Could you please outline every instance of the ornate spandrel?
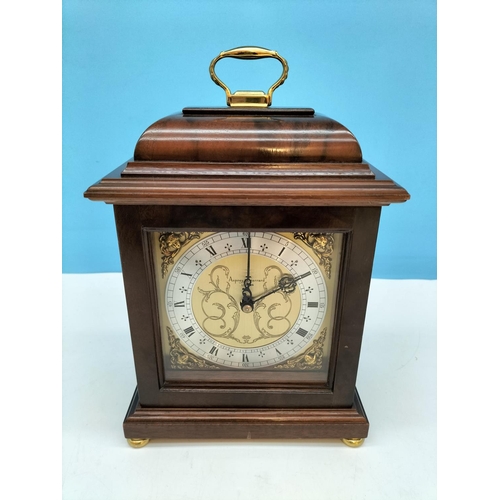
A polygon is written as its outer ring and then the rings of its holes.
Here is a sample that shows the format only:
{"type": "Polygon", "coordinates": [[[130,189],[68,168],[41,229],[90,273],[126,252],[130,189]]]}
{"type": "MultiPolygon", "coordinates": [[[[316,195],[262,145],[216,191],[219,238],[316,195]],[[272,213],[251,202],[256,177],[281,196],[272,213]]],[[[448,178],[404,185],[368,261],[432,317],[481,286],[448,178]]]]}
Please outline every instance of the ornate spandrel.
{"type": "Polygon", "coordinates": [[[307,349],[301,354],[293,358],[288,360],[284,363],[276,366],[276,369],[310,370],[318,370],[322,368],[323,362],[323,352],[327,329],[325,327],[319,335],[307,349]]]}
{"type": "Polygon", "coordinates": [[[330,280],[331,276],[332,260],[332,255],[334,251],[334,233],[321,233],[299,232],[294,232],[294,238],[302,241],[313,250],[315,254],[319,259],[319,263],[325,270],[326,275],[330,280]]]}
{"type": "MultiPolygon", "coordinates": [[[[169,327],[167,327],[168,339],[170,347],[170,368],[187,370],[194,369],[221,369],[218,365],[207,361],[202,358],[197,356],[184,347],[180,340],[169,327]]],[[[325,327],[319,335],[307,349],[301,354],[281,364],[271,367],[272,369],[287,370],[320,370],[323,365],[323,353],[327,330],[325,327]]]]}
{"type": "Polygon", "coordinates": [[[167,331],[170,348],[170,364],[172,369],[221,369],[218,365],[209,362],[193,354],[182,344],[180,340],[168,326],[167,331]]]}
{"type": "Polygon", "coordinates": [[[175,256],[177,255],[182,247],[190,241],[196,238],[200,239],[201,232],[162,232],[159,236],[160,251],[162,256],[161,270],[162,272],[162,278],[165,278],[169,266],[173,264],[175,256]]]}

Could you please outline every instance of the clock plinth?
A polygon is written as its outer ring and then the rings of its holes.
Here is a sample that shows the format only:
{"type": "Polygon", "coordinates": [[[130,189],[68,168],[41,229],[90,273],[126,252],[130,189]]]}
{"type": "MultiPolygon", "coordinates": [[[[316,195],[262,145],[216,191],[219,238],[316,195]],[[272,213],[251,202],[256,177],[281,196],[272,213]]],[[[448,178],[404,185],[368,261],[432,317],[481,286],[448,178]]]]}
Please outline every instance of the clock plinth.
{"type": "Polygon", "coordinates": [[[355,391],[354,404],[349,408],[295,408],[287,409],[271,408],[267,409],[245,408],[145,408],[140,405],[137,390],[134,394],[123,424],[125,437],[130,439],[141,435],[145,439],[193,439],[197,440],[212,439],[236,439],[240,440],[251,439],[345,439],[353,442],[368,435],[369,423],[357,391],[355,391]]]}

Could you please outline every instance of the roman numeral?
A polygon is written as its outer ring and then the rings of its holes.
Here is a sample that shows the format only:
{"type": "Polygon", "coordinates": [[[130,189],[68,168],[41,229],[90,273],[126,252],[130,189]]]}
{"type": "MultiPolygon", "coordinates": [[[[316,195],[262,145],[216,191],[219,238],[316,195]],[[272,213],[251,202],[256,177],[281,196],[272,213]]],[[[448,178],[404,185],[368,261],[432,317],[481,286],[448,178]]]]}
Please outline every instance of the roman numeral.
{"type": "Polygon", "coordinates": [[[309,272],[307,272],[301,275],[300,278],[301,279],[302,279],[311,275],[311,274],[310,270],[309,272]]]}
{"type": "Polygon", "coordinates": [[[301,336],[304,337],[306,336],[308,332],[302,328],[299,328],[297,332],[296,333],[301,336]]]}
{"type": "Polygon", "coordinates": [[[279,253],[278,256],[281,256],[284,251],[285,251],[286,247],[283,247],[279,253]]]}
{"type": "Polygon", "coordinates": [[[194,328],[191,326],[184,330],[184,331],[188,337],[192,336],[194,333],[194,328]]]}
{"type": "Polygon", "coordinates": [[[249,359],[247,354],[242,354],[242,361],[244,362],[248,362],[249,360],[249,359]]]}
{"type": "Polygon", "coordinates": [[[281,355],[282,354],[276,347],[275,349],[278,355],[281,355]]]}
{"type": "Polygon", "coordinates": [[[210,350],[209,353],[215,356],[218,354],[218,347],[217,349],[214,345],[210,350]]]}
{"type": "Polygon", "coordinates": [[[307,307],[314,308],[318,308],[318,302],[308,302],[308,303],[307,307]]]}
{"type": "Polygon", "coordinates": [[[191,274],[187,274],[189,273],[182,272],[181,275],[184,275],[190,277],[193,275],[191,274]]]}
{"type": "Polygon", "coordinates": [[[205,248],[209,253],[210,254],[213,256],[215,256],[217,252],[214,250],[213,246],[210,246],[205,248]]]}
{"type": "Polygon", "coordinates": [[[183,301],[179,301],[181,302],[174,302],[174,307],[185,307],[185,302],[183,301]]]}
{"type": "Polygon", "coordinates": [[[242,242],[244,248],[248,248],[247,242],[249,240],[245,238],[241,238],[242,242]]]}

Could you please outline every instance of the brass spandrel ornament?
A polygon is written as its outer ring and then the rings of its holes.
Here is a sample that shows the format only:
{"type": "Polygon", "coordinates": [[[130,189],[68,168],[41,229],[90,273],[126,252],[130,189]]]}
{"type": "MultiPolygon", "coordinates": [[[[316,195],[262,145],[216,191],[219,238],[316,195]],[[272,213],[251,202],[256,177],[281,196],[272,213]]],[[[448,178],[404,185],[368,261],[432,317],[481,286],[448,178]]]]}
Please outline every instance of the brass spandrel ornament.
{"type": "Polygon", "coordinates": [[[195,238],[200,238],[201,232],[166,232],[160,234],[159,238],[160,250],[162,254],[162,276],[164,277],[166,274],[170,265],[174,264],[174,259],[184,245],[195,238]]]}
{"type": "Polygon", "coordinates": [[[304,353],[296,357],[286,361],[286,363],[275,366],[278,369],[289,369],[312,370],[317,370],[323,367],[324,346],[327,330],[325,327],[320,334],[306,350],[304,353]]]}
{"type": "Polygon", "coordinates": [[[302,240],[312,249],[319,260],[320,265],[324,267],[327,277],[331,279],[331,274],[332,256],[334,249],[335,238],[333,234],[319,233],[295,232],[293,238],[302,240]]]}
{"type": "MultiPolygon", "coordinates": [[[[180,341],[169,327],[167,327],[168,336],[170,348],[170,368],[184,370],[204,368],[215,369],[220,369],[221,367],[213,363],[208,362],[189,351],[180,341]]],[[[326,327],[307,349],[301,354],[286,361],[286,363],[276,365],[274,368],[281,370],[287,369],[302,370],[319,370],[323,368],[323,350],[327,331],[326,327]]]]}
{"type": "Polygon", "coordinates": [[[174,333],[171,328],[166,327],[167,331],[170,350],[170,368],[175,369],[219,369],[220,367],[201,358],[200,358],[192,353],[183,345],[178,337],[174,333]]]}

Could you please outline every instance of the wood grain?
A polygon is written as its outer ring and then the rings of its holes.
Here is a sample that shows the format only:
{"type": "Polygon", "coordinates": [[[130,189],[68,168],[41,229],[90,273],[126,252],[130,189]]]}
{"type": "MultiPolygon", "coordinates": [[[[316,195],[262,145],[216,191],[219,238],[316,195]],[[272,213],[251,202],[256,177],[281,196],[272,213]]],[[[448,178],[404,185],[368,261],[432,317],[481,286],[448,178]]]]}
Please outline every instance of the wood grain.
{"type": "Polygon", "coordinates": [[[124,422],[125,436],[129,438],[217,439],[278,438],[362,438],[367,436],[369,425],[355,386],[381,206],[407,201],[410,197],[407,191],[363,159],[359,143],[348,129],[334,120],[317,114],[311,108],[295,109],[277,108],[260,110],[216,108],[186,108],[182,112],[159,120],[150,126],[138,140],[133,158],[88,188],[84,195],[89,199],[113,204],[118,237],[137,381],[137,389],[124,422]],[[328,306],[336,310],[333,340],[329,360],[327,379],[293,376],[285,381],[268,373],[242,383],[228,371],[211,378],[188,377],[181,380],[165,380],[157,302],[147,231],[177,231],[285,231],[344,232],[339,290],[328,306]]]}
{"type": "Polygon", "coordinates": [[[123,424],[125,438],[208,439],[288,439],[365,438],[368,434],[369,423],[357,392],[352,406],[348,408],[324,409],[278,409],[274,410],[256,409],[235,409],[201,408],[188,410],[180,408],[145,408],[140,405],[136,390],[123,424]]]}

